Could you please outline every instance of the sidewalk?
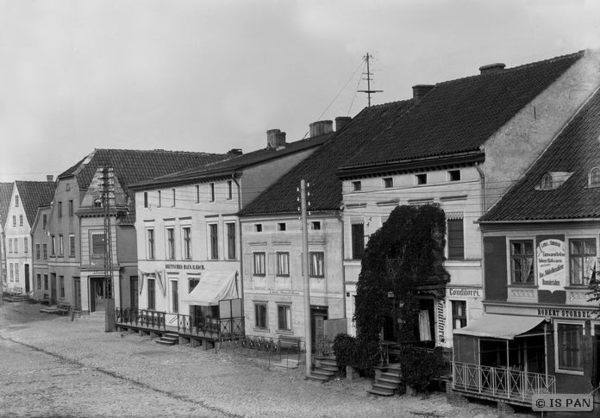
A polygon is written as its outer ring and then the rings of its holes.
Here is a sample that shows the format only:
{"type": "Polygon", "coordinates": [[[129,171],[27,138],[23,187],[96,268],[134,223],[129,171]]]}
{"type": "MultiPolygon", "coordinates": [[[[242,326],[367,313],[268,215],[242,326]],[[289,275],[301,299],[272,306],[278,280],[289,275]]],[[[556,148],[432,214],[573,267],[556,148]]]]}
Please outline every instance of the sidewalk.
{"type": "MultiPolygon", "coordinates": [[[[189,345],[163,346],[154,342],[150,337],[118,332],[104,333],[104,312],[76,318],[47,316],[21,325],[10,325],[0,322],[0,337],[41,350],[69,361],[152,389],[178,399],[191,400],[224,415],[251,417],[409,417],[415,416],[480,418],[497,416],[496,408],[475,404],[459,407],[448,404],[443,393],[435,393],[425,397],[398,396],[382,398],[367,394],[366,389],[371,385],[368,379],[360,379],[355,381],[337,380],[324,384],[304,379],[304,367],[293,370],[267,369],[267,362],[245,357],[243,352],[231,350],[218,352],[214,350],[204,351],[201,347],[193,348],[189,345]]],[[[11,307],[2,307],[2,315],[11,307]]],[[[30,305],[36,310],[43,305],[30,305]]]]}

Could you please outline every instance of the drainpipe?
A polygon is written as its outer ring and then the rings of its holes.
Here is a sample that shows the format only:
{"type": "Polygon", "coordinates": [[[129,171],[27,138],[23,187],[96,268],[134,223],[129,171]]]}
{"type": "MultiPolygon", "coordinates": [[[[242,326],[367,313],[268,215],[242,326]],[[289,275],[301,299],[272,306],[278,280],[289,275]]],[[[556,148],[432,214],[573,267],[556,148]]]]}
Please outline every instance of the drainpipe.
{"type": "MultiPolygon", "coordinates": [[[[239,234],[239,245],[238,243],[239,251],[238,251],[240,262],[240,273],[241,281],[240,279],[241,301],[241,311],[244,318],[245,318],[244,309],[244,295],[243,270],[244,272],[243,265],[242,242],[242,234],[241,221],[239,216],[237,216],[237,222],[239,234]]],[[[235,178],[235,173],[231,175],[232,180],[236,184],[238,193],[238,212],[242,209],[241,186],[236,177],[235,178]]],[[[245,319],[244,321],[244,333],[246,328],[245,319]]]]}
{"type": "MultiPolygon", "coordinates": [[[[343,219],[343,215],[339,213],[337,217],[341,223],[341,243],[340,247],[341,251],[342,267],[341,271],[342,277],[342,284],[343,286],[342,291],[343,313],[343,318],[347,320],[347,313],[346,309],[347,305],[346,298],[346,290],[345,267],[344,262],[345,256],[344,252],[345,234],[345,229],[343,219]]],[[[347,324],[347,332],[348,330],[348,322],[347,324]]],[[[344,206],[340,206],[340,210],[341,208],[344,206]]]]}

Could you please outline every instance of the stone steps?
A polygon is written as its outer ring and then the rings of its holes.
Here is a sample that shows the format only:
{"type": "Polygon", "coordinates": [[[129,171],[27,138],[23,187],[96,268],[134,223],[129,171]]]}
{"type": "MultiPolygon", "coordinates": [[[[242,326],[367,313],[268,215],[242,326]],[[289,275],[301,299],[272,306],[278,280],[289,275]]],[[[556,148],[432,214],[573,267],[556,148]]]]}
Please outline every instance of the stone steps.
{"type": "Polygon", "coordinates": [[[168,333],[168,332],[164,334],[157,340],[156,339],[156,343],[164,345],[168,345],[170,346],[179,344],[179,335],[176,333],[168,333]]]}
{"type": "Polygon", "coordinates": [[[372,388],[366,391],[369,393],[379,396],[393,396],[397,392],[398,388],[401,378],[401,373],[398,368],[390,367],[384,372],[382,372],[380,376],[376,377],[375,381],[372,384],[372,388]]]}
{"type": "Polygon", "coordinates": [[[335,358],[323,358],[318,360],[319,366],[312,370],[310,374],[307,378],[313,380],[324,382],[331,380],[335,375],[338,371],[338,366],[335,358]]]}

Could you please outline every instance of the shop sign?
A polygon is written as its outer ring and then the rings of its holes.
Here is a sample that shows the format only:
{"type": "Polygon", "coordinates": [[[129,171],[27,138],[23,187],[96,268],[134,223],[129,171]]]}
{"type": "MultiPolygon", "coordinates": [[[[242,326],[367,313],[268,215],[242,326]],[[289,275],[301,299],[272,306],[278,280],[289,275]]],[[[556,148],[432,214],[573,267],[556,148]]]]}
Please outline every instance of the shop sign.
{"type": "Polygon", "coordinates": [[[559,290],[564,290],[566,282],[566,268],[565,245],[564,241],[557,239],[549,239],[540,242],[537,248],[538,286],[538,290],[548,290],[552,292],[559,290]]]}
{"type": "Polygon", "coordinates": [[[438,338],[438,343],[441,344],[445,343],[445,335],[446,317],[445,313],[446,309],[446,304],[444,299],[438,299],[437,304],[437,316],[438,338]]]}
{"type": "Polygon", "coordinates": [[[181,263],[183,264],[167,264],[165,265],[165,269],[176,270],[204,270],[204,265],[200,264],[185,264],[181,263]]]}
{"type": "Polygon", "coordinates": [[[464,296],[480,298],[481,296],[481,290],[479,289],[456,288],[448,288],[448,292],[449,296],[461,296],[466,297],[464,296]]]}
{"type": "Polygon", "coordinates": [[[593,311],[589,310],[564,309],[543,308],[538,308],[538,315],[543,316],[567,318],[592,318],[593,311]]]}

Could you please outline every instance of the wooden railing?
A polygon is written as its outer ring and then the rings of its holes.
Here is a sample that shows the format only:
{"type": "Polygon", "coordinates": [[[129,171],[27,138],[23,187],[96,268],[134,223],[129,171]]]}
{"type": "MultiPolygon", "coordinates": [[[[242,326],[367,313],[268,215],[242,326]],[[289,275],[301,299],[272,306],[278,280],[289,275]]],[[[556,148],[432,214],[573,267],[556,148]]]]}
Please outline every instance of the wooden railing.
{"type": "Polygon", "coordinates": [[[116,307],[116,323],[130,325],[142,328],[161,330],[166,330],[166,313],[159,311],[116,307]]]}
{"type": "Polygon", "coordinates": [[[453,379],[452,384],[454,389],[487,396],[499,399],[516,401],[527,404],[531,404],[531,398],[533,394],[555,393],[556,389],[556,380],[554,376],[509,369],[484,366],[468,363],[452,362],[452,373],[453,379]]]}

